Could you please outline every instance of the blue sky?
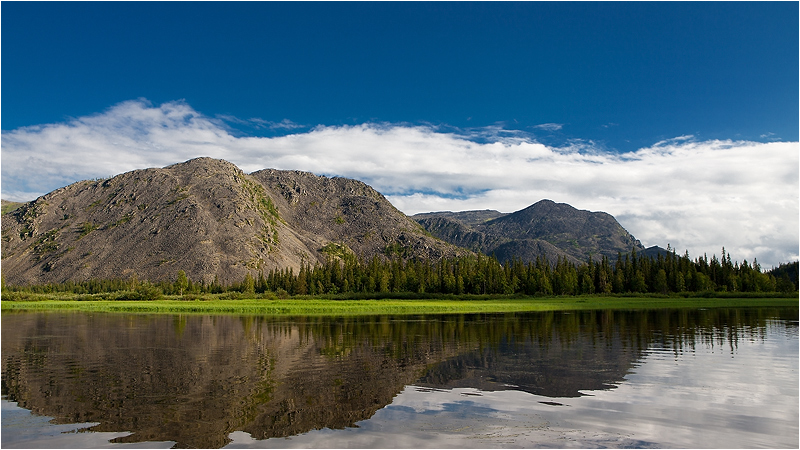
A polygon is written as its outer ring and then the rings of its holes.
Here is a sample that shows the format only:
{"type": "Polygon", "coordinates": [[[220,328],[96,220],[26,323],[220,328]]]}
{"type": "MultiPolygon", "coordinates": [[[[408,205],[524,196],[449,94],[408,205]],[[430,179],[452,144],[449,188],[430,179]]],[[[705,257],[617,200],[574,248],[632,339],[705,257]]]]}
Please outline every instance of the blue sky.
{"type": "Polygon", "coordinates": [[[798,3],[295,3],[45,3],[12,2],[2,4],[3,130],[99,112],[118,102],[143,97],[157,104],[182,99],[204,114],[256,118],[274,122],[287,120],[307,126],[387,122],[433,123],[461,127],[478,127],[497,124],[534,133],[544,139],[591,139],[612,149],[633,150],[664,139],[691,134],[703,139],[798,140],[798,3]],[[531,127],[546,123],[563,124],[558,134],[531,127]]]}
{"type": "Polygon", "coordinates": [[[2,2],[2,197],[27,200],[79,179],[174,163],[196,156],[225,157],[246,170],[273,167],[355,177],[374,185],[404,212],[490,208],[513,212],[545,197],[570,203],[579,208],[608,211],[646,245],[672,245],[693,253],[735,248],[743,258],[781,261],[798,255],[798,2],[631,3],[459,3],[89,2],[2,2]],[[749,220],[770,222],[749,231],[726,235],[715,229],[726,216],[718,208],[749,220]],[[677,192],[675,184],[697,181],[704,192],[677,192]],[[653,165],[671,168],[668,176],[656,170],[653,165]],[[680,195],[692,197],[669,206],[680,195]]]}

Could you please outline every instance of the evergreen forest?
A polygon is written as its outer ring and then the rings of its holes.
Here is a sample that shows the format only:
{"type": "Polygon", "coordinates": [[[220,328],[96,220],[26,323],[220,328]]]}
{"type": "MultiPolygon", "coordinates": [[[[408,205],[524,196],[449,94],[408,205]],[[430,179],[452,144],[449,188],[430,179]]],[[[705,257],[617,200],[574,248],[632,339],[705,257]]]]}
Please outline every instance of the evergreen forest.
{"type": "Polygon", "coordinates": [[[351,254],[328,258],[325,264],[303,265],[297,273],[290,269],[260,272],[255,276],[249,274],[239,282],[223,284],[216,279],[210,283],[193,281],[180,269],[173,281],[150,282],[133,277],[129,279],[93,280],[55,284],[20,286],[3,286],[3,300],[11,300],[26,292],[37,293],[69,292],[79,294],[117,293],[111,298],[138,300],[159,298],[163,295],[190,296],[204,294],[225,294],[300,296],[342,295],[388,297],[412,294],[417,297],[445,295],[513,295],[536,296],[602,294],[646,294],[749,293],[794,292],[798,291],[798,262],[789,263],[765,272],[756,261],[732,262],[731,255],[723,248],[721,258],[704,256],[692,260],[687,253],[680,257],[672,250],[654,258],[637,254],[635,249],[627,254],[618,253],[615,262],[603,257],[599,262],[590,260],[579,266],[561,258],[552,266],[543,257],[528,263],[516,260],[501,264],[494,257],[482,255],[466,256],[435,261],[416,259],[405,260],[397,256],[377,257],[363,262],[351,254]]]}

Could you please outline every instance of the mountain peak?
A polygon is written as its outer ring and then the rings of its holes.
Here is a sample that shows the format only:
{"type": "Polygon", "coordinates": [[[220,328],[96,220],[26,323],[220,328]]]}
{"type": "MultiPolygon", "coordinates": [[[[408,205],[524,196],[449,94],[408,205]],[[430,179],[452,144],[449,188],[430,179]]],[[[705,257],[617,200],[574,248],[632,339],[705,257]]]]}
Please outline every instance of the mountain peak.
{"type": "Polygon", "coordinates": [[[2,217],[2,267],[5,280],[12,284],[80,281],[95,278],[128,278],[134,275],[141,279],[157,280],[170,279],[181,269],[195,281],[239,282],[248,273],[290,268],[297,272],[302,265],[323,262],[332,255],[323,251],[332,244],[363,259],[387,255],[388,249],[405,258],[422,257],[434,259],[461,254],[465,251],[426,235],[420,226],[398,211],[379,193],[364,183],[346,178],[327,178],[305,172],[268,169],[248,175],[229,161],[203,157],[161,168],[135,170],[104,180],[78,182],[52,192],[2,217]]]}
{"type": "Polygon", "coordinates": [[[243,172],[236,165],[226,160],[208,157],[198,157],[186,161],[177,163],[164,167],[164,169],[171,170],[188,170],[209,169],[239,172],[243,172]]]}
{"type": "Polygon", "coordinates": [[[644,250],[640,243],[631,235],[609,214],[602,212],[593,212],[577,209],[571,205],[544,199],[514,213],[501,215],[488,221],[467,223],[459,219],[458,213],[436,213],[418,214],[413,217],[435,236],[452,243],[489,254],[494,254],[502,261],[517,257],[531,262],[538,256],[542,256],[554,263],[558,257],[564,257],[575,263],[583,263],[589,258],[597,260],[604,256],[612,258],[619,252],[627,253],[633,248],[644,250]]]}

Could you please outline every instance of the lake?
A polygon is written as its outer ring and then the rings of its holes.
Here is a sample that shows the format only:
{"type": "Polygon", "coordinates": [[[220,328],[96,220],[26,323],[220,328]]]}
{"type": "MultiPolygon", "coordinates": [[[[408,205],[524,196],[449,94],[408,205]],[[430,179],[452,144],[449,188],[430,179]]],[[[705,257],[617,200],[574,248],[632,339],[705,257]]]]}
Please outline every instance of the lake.
{"type": "Polygon", "coordinates": [[[603,447],[670,448],[798,448],[798,308],[735,308],[627,311],[591,311],[462,315],[280,318],[222,315],[162,315],[56,312],[2,312],[2,447],[274,448],[413,448],[603,447]]]}

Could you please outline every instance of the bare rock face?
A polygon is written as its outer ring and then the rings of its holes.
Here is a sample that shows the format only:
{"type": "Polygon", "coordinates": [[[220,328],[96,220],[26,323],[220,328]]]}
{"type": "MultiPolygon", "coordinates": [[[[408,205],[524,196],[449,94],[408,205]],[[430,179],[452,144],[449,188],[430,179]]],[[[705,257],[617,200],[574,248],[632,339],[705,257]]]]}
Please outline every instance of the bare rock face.
{"type": "Polygon", "coordinates": [[[266,170],[247,175],[230,162],[208,158],[200,158],[163,168],[131,171],[106,180],[78,182],[52,192],[24,205],[2,217],[2,271],[5,282],[12,284],[40,283],[136,277],[154,281],[173,278],[180,269],[194,280],[230,282],[242,280],[247,273],[255,274],[275,268],[293,268],[296,272],[302,265],[324,261],[327,256],[323,250],[332,242],[364,259],[396,250],[403,256],[436,258],[456,255],[464,251],[426,235],[420,226],[395,209],[385,198],[364,183],[342,178],[324,178],[309,173],[266,170]]]}
{"type": "Polygon", "coordinates": [[[553,265],[561,257],[577,264],[585,262],[590,258],[598,262],[604,255],[614,261],[618,252],[625,254],[634,248],[638,251],[644,251],[642,244],[623,228],[614,217],[606,213],[579,210],[569,205],[548,200],[542,200],[524,209],[510,214],[504,214],[493,211],[478,211],[427,213],[412,216],[429,232],[439,238],[457,245],[487,254],[494,254],[502,262],[517,258],[527,262],[542,256],[553,265]]]}
{"type": "Polygon", "coordinates": [[[311,248],[321,248],[327,243],[334,243],[356,254],[370,257],[381,254],[434,259],[456,256],[465,252],[428,235],[422,227],[399,211],[379,193],[365,183],[356,180],[338,177],[330,178],[319,176],[306,172],[266,169],[250,174],[269,190],[276,193],[275,200],[283,217],[292,229],[298,230],[298,237],[311,248]]]}

